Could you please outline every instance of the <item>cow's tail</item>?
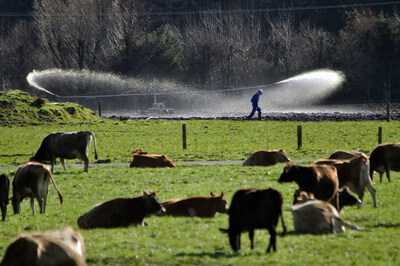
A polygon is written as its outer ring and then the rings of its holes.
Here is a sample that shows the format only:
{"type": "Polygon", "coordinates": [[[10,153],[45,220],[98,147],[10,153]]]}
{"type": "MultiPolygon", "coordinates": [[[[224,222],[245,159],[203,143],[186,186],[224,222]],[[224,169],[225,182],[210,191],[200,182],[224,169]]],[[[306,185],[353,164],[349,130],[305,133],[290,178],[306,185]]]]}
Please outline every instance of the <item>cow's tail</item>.
{"type": "Polygon", "coordinates": [[[96,148],[96,140],[95,136],[91,131],[90,133],[93,138],[94,145],[95,157],[96,161],[98,158],[98,156],[96,148]]]}
{"type": "Polygon", "coordinates": [[[61,205],[63,203],[63,199],[62,195],[57,186],[53,177],[51,173],[50,172],[48,173],[52,182],[54,186],[57,191],[61,205]]]}
{"type": "Polygon", "coordinates": [[[283,202],[283,198],[281,195],[280,211],[279,211],[280,213],[279,214],[280,216],[283,229],[281,236],[282,236],[282,237],[286,235],[287,229],[284,221],[282,209],[283,202]]]}

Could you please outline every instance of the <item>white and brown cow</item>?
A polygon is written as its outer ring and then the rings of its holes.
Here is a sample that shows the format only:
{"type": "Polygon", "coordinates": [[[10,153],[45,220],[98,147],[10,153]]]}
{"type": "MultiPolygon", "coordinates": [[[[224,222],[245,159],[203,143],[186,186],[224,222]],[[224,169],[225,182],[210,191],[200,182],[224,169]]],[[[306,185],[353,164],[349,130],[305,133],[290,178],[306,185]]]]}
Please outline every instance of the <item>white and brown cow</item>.
{"type": "Polygon", "coordinates": [[[144,221],[145,217],[165,211],[158,200],[157,196],[155,192],[150,192],[142,191],[143,195],[138,197],[130,198],[118,198],[98,204],[89,211],[77,219],[77,224],[81,229],[104,228],[126,227],[132,225],[147,225],[144,221]]]}
{"type": "Polygon", "coordinates": [[[334,166],[337,170],[338,177],[339,181],[339,187],[342,188],[346,186],[352,191],[358,195],[361,201],[363,200],[364,192],[367,187],[373,199],[373,204],[376,208],[376,201],[375,190],[372,184],[368,171],[368,157],[362,154],[360,154],[347,159],[322,159],[315,162],[314,164],[319,165],[328,164],[334,166]]]}
{"type": "Polygon", "coordinates": [[[161,205],[165,208],[165,212],[161,215],[168,215],[176,217],[182,216],[189,217],[193,217],[210,218],[214,217],[217,212],[222,213],[227,213],[228,209],[227,202],[222,191],[221,196],[217,196],[211,192],[209,197],[202,196],[192,197],[181,199],[173,199],[162,202],[161,205]]]}
{"type": "Polygon", "coordinates": [[[12,189],[13,195],[11,199],[14,212],[14,214],[20,214],[20,204],[23,199],[29,197],[33,214],[35,214],[34,203],[34,199],[36,198],[38,202],[40,209],[40,213],[45,213],[49,185],[50,179],[53,184],[57,192],[59,197],[60,203],[62,203],[62,196],[59,190],[56,185],[53,177],[51,173],[48,165],[36,162],[29,162],[20,166],[17,170],[12,182],[12,189]]]}
{"type": "Polygon", "coordinates": [[[130,167],[176,167],[176,164],[170,159],[165,155],[149,154],[146,152],[144,152],[140,149],[132,151],[133,155],[133,159],[131,163],[130,162],[130,167]]]}
{"type": "Polygon", "coordinates": [[[84,171],[88,172],[89,163],[88,154],[92,137],[94,142],[95,159],[98,159],[96,148],[96,141],[95,137],[93,133],[89,131],[80,131],[78,132],[60,132],[52,133],[46,136],[43,140],[39,148],[34,156],[30,158],[30,161],[45,162],[51,162],[51,170],[53,173],[53,170],[56,158],[60,158],[60,161],[65,171],[66,170],[65,165],[64,159],[79,159],[84,161],[84,171]]]}
{"type": "Polygon", "coordinates": [[[375,147],[371,154],[369,158],[370,162],[370,176],[372,181],[373,179],[374,170],[380,174],[380,182],[382,182],[383,173],[385,172],[388,180],[390,183],[390,171],[396,171],[396,172],[400,171],[400,143],[390,143],[388,144],[382,144],[375,147]]]}
{"type": "Polygon", "coordinates": [[[285,151],[282,149],[278,150],[263,150],[257,151],[251,154],[242,164],[244,166],[272,166],[280,162],[289,162],[290,160],[287,155],[285,151]]]}
{"type": "Polygon", "coordinates": [[[291,206],[291,211],[293,215],[294,226],[295,232],[299,233],[312,234],[328,234],[343,233],[345,230],[345,226],[355,230],[365,230],[365,229],[358,227],[339,217],[339,214],[336,208],[331,204],[325,201],[315,199],[313,200],[308,200],[304,202],[295,204],[291,206]]]}
{"type": "Polygon", "coordinates": [[[37,266],[54,266],[67,265],[82,266],[86,265],[84,241],[82,235],[69,227],[56,231],[39,232],[30,234],[23,234],[11,243],[8,247],[0,264],[0,266],[20,266],[24,265],[37,266]]]}

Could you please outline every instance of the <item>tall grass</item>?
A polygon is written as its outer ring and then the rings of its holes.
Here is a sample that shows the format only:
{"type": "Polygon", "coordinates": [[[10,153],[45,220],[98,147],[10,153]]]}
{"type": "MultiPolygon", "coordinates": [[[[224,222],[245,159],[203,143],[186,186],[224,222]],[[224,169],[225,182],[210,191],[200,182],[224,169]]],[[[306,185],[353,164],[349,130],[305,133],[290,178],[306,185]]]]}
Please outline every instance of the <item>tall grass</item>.
{"type": "MultiPolygon", "coordinates": [[[[140,196],[142,189],[150,189],[157,192],[160,200],[223,192],[229,203],[234,192],[242,187],[275,188],[284,195],[284,216],[289,232],[287,236],[277,238],[278,252],[269,254],[265,253],[269,240],[268,231],[258,230],[255,234],[255,249],[251,250],[247,234],[242,234],[242,249],[237,253],[232,252],[226,235],[219,232],[218,228],[228,228],[228,215],[218,214],[212,219],[190,218],[155,217],[146,218],[147,227],[136,226],[114,229],[79,230],[85,238],[88,265],[135,265],[139,264],[158,265],[205,264],[212,265],[319,264],[346,264],[391,265],[400,263],[400,216],[397,203],[400,199],[400,173],[392,172],[392,182],[373,180],[377,194],[378,208],[373,208],[371,195],[366,191],[362,208],[348,207],[341,216],[357,225],[372,230],[363,232],[349,230],[344,234],[316,236],[294,234],[290,208],[296,183],[278,184],[277,180],[283,169],[281,164],[270,167],[243,167],[239,164],[225,165],[178,165],[177,169],[160,169],[130,168],[126,165],[90,167],[88,173],[84,173],[82,168],[68,167],[66,171],[59,167],[55,169],[55,180],[64,197],[64,202],[61,206],[53,186],[49,188],[48,206],[45,214],[32,215],[28,200],[22,203],[21,215],[13,215],[9,206],[7,221],[0,223],[0,257],[4,254],[6,247],[20,233],[42,230],[53,230],[69,225],[76,229],[76,219],[96,204],[113,198],[140,196]]],[[[337,149],[358,150],[369,153],[377,143],[378,126],[383,126],[384,142],[396,141],[398,123],[363,122],[319,123],[303,123],[303,147],[297,151],[296,123],[269,122],[191,121],[135,121],[119,122],[113,121],[99,124],[55,127],[22,127],[2,128],[1,153],[10,155],[1,157],[0,164],[10,166],[21,163],[34,153],[45,135],[54,131],[91,130],[96,134],[100,158],[109,158],[114,162],[129,162],[131,158],[130,148],[141,148],[152,153],[165,153],[175,161],[194,160],[242,160],[251,152],[258,149],[273,149],[284,148],[292,159],[311,159],[325,157],[337,149]],[[188,150],[182,150],[181,123],[186,123],[188,130],[188,150]]],[[[13,176],[16,169],[2,169],[3,173],[13,176]]],[[[282,227],[279,223],[277,232],[282,232],[282,227]]]]}

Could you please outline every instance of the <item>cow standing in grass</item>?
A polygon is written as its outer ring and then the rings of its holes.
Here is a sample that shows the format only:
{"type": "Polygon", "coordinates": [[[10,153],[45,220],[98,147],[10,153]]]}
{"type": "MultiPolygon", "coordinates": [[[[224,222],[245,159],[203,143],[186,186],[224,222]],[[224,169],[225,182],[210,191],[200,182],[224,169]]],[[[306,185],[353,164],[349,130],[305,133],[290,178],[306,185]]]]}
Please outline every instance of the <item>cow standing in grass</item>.
{"type": "Polygon", "coordinates": [[[1,174],[0,177],[0,205],[2,216],[2,221],[5,221],[7,210],[7,206],[9,202],[9,191],[10,183],[9,179],[5,174],[1,174]]]}
{"type": "Polygon", "coordinates": [[[45,162],[51,162],[51,172],[53,172],[56,158],[60,158],[60,161],[65,171],[66,169],[64,159],[80,159],[84,161],[84,171],[88,173],[89,161],[88,156],[91,140],[93,139],[94,143],[95,159],[98,159],[96,148],[96,141],[95,137],[93,133],[89,131],[80,131],[78,132],[60,132],[52,133],[46,136],[42,142],[39,148],[34,156],[30,158],[30,161],[45,162]]]}
{"type": "Polygon", "coordinates": [[[231,247],[234,251],[239,250],[241,245],[241,233],[245,231],[249,231],[249,237],[251,244],[251,249],[255,248],[253,242],[255,229],[268,229],[270,236],[270,241],[267,250],[268,254],[271,250],[276,251],[276,227],[279,221],[280,216],[283,228],[283,236],[286,232],[286,227],[283,218],[282,211],[283,197],[279,192],[271,188],[268,189],[241,189],[234,193],[229,210],[229,229],[220,229],[221,232],[228,233],[231,247]]]}

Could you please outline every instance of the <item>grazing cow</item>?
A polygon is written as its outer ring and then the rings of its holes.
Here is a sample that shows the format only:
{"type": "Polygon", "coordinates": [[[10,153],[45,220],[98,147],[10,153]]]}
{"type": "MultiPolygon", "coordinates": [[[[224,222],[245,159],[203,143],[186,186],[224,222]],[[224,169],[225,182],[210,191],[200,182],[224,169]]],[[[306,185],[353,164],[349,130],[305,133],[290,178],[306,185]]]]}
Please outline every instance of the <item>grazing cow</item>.
{"type": "Polygon", "coordinates": [[[268,229],[270,236],[270,241],[266,251],[268,254],[271,250],[276,251],[276,227],[279,221],[279,216],[281,219],[283,230],[282,236],[286,234],[286,228],[283,217],[282,212],[283,197],[279,192],[271,188],[267,189],[242,189],[235,192],[228,212],[229,214],[229,229],[220,229],[221,232],[228,233],[231,247],[235,252],[240,249],[241,241],[241,233],[245,231],[249,231],[249,237],[251,244],[251,250],[254,246],[253,240],[254,238],[254,229],[268,229]]]}
{"type": "Polygon", "coordinates": [[[88,154],[92,137],[94,142],[95,159],[98,159],[96,148],[96,141],[95,137],[93,133],[89,131],[80,131],[78,132],[62,132],[52,133],[46,136],[42,142],[39,148],[34,156],[30,158],[30,161],[44,162],[51,161],[51,170],[53,173],[53,170],[56,158],[60,158],[60,161],[65,171],[66,169],[64,159],[80,159],[84,161],[84,171],[88,172],[89,163],[88,154]]]}
{"type": "Polygon", "coordinates": [[[280,162],[289,162],[290,160],[287,156],[285,151],[282,149],[278,151],[274,150],[270,151],[264,150],[257,151],[252,154],[244,161],[242,165],[245,166],[271,166],[276,164],[280,162]]]}
{"type": "Polygon", "coordinates": [[[332,166],[328,165],[321,165],[301,166],[289,164],[284,167],[284,170],[280,177],[278,181],[279,183],[286,182],[291,182],[293,181],[297,183],[302,191],[314,194],[315,198],[322,200],[329,201],[333,200],[335,202],[334,206],[339,208],[338,203],[338,197],[337,193],[339,188],[339,183],[336,168],[332,166]]]}
{"type": "Polygon", "coordinates": [[[295,232],[299,233],[322,234],[337,233],[341,233],[345,231],[345,226],[356,230],[365,230],[365,229],[358,227],[339,217],[338,212],[333,205],[325,201],[318,200],[309,200],[302,203],[298,203],[291,206],[291,211],[293,215],[294,225],[295,232]]]}
{"type": "Polygon", "coordinates": [[[361,201],[363,200],[364,192],[366,187],[372,196],[374,207],[377,207],[376,202],[375,190],[373,186],[370,178],[368,172],[368,157],[362,154],[351,157],[350,159],[325,159],[319,160],[314,164],[318,165],[327,164],[334,166],[337,170],[340,188],[347,186],[355,193],[358,195],[361,201]]]}
{"type": "MultiPolygon", "coordinates": [[[[345,206],[351,206],[356,205],[361,208],[361,201],[355,197],[351,191],[348,187],[343,187],[345,188],[341,188],[338,190],[339,204],[339,210],[338,208],[339,214],[345,206]]],[[[300,203],[309,200],[313,200],[315,199],[313,194],[312,193],[308,193],[297,188],[295,191],[293,204],[300,203]]],[[[334,205],[333,199],[329,202],[333,205],[334,205]]]]}
{"type": "Polygon", "coordinates": [[[97,205],[88,212],[78,218],[77,221],[78,226],[83,229],[100,228],[105,228],[126,227],[130,225],[136,225],[140,224],[145,225],[144,218],[149,215],[161,212],[166,212],[159,202],[155,192],[149,192],[143,191],[143,196],[132,198],[117,198],[97,205]]]}
{"type": "Polygon", "coordinates": [[[5,221],[7,210],[7,206],[9,202],[9,191],[10,183],[9,179],[5,174],[1,174],[0,177],[0,205],[2,216],[2,221],[5,221]]]}
{"type": "Polygon", "coordinates": [[[339,150],[330,155],[329,159],[349,159],[354,156],[359,155],[365,155],[363,156],[367,157],[364,153],[360,152],[352,151],[347,151],[339,150]]]}
{"type": "Polygon", "coordinates": [[[70,226],[57,231],[52,231],[40,232],[29,234],[24,234],[20,236],[10,244],[5,252],[3,259],[0,266],[22,265],[41,266],[50,266],[69,265],[82,266],[86,265],[84,241],[82,235],[78,232],[74,231],[70,226]]]}
{"type": "Polygon", "coordinates": [[[12,189],[13,195],[11,199],[14,212],[14,214],[20,214],[20,203],[24,198],[29,197],[33,214],[35,215],[34,202],[35,197],[39,203],[40,213],[45,213],[48,191],[49,184],[50,180],[51,180],[58,194],[61,205],[63,200],[63,199],[61,194],[59,190],[51,173],[48,165],[36,162],[29,162],[20,166],[17,170],[12,183],[12,189]]]}
{"type": "Polygon", "coordinates": [[[369,159],[370,161],[370,176],[373,181],[373,176],[374,170],[380,174],[380,182],[382,183],[383,174],[385,171],[388,180],[390,183],[390,170],[396,171],[400,171],[400,143],[392,143],[390,144],[382,144],[375,147],[371,154],[369,159]]]}
{"type": "Polygon", "coordinates": [[[194,217],[211,218],[215,216],[216,212],[223,213],[227,213],[228,211],[227,201],[224,197],[223,191],[220,196],[216,196],[215,194],[211,192],[209,197],[200,196],[198,197],[193,197],[182,199],[174,199],[163,202],[161,204],[165,209],[165,213],[162,215],[168,215],[177,217],[181,216],[190,217],[194,217]]]}
{"type": "Polygon", "coordinates": [[[133,151],[133,160],[130,165],[130,167],[176,167],[176,164],[165,155],[149,154],[146,152],[144,152],[140,149],[133,151]]]}

